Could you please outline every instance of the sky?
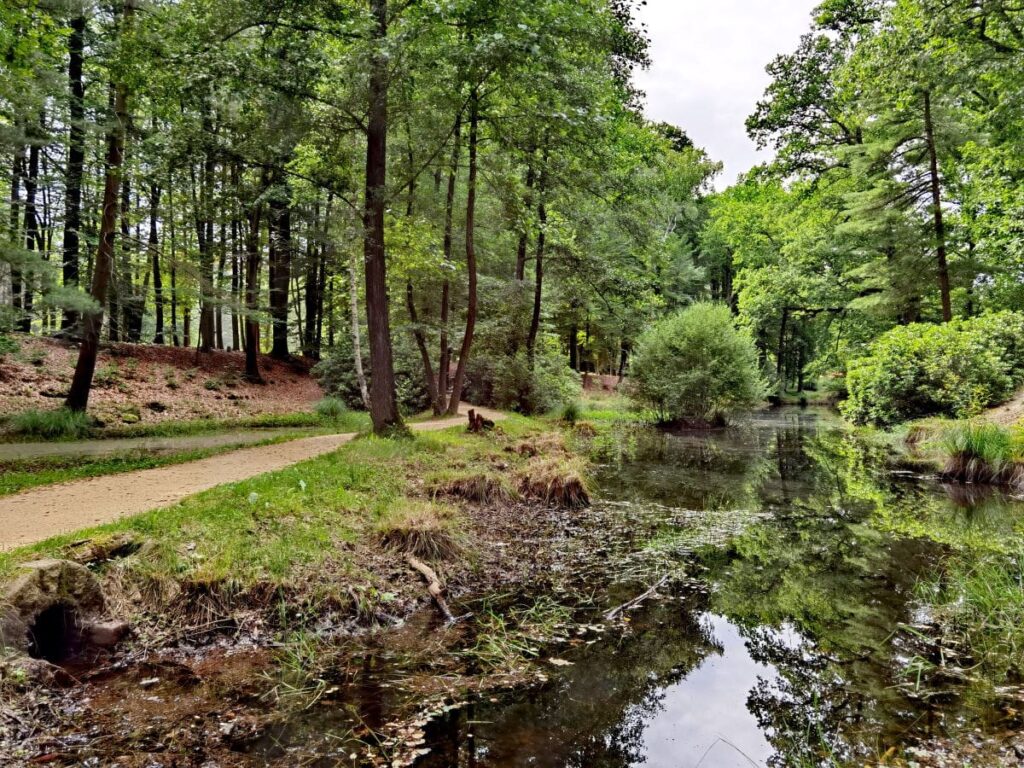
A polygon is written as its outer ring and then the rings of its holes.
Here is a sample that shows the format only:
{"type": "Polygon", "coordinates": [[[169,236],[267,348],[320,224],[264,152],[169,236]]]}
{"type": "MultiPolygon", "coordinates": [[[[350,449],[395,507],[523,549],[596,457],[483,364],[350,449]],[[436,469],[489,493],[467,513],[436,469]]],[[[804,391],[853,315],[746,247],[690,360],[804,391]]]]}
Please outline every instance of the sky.
{"type": "Polygon", "coordinates": [[[758,152],[755,144],[747,137],[744,124],[770,80],[764,68],[777,54],[793,52],[802,34],[810,29],[810,13],[821,0],[648,0],[638,15],[647,24],[651,42],[652,67],[636,76],[637,85],[647,94],[646,111],[651,120],[669,122],[683,128],[695,143],[707,150],[711,158],[724,163],[725,169],[715,182],[720,190],[734,183],[738,175],[771,158],[770,151],[758,152]]]}

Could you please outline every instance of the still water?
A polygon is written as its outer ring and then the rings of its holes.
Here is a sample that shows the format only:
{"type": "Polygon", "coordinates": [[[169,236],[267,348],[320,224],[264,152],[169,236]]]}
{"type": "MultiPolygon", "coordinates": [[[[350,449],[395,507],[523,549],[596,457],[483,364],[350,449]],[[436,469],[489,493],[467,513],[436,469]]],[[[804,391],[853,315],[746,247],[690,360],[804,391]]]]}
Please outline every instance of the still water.
{"type": "Polygon", "coordinates": [[[944,559],[952,548],[1016,535],[1024,503],[998,493],[965,493],[909,471],[894,471],[881,449],[868,447],[825,412],[783,410],[754,416],[729,431],[681,434],[628,428],[594,441],[598,501],[581,530],[578,569],[615,573],[605,605],[617,605],[666,574],[684,575],[688,584],[630,614],[629,628],[565,653],[572,664],[554,673],[550,684],[496,699],[482,699],[454,711],[432,726],[422,768],[490,768],[535,767],[660,768],[832,765],[878,757],[890,748],[973,730],[1019,728],[1016,712],[1002,707],[987,684],[971,686],[934,673],[916,674],[915,660],[927,657],[912,629],[927,621],[921,586],[941,577],[944,559]],[[585,530],[601,531],[602,541],[589,540],[585,530]]]}

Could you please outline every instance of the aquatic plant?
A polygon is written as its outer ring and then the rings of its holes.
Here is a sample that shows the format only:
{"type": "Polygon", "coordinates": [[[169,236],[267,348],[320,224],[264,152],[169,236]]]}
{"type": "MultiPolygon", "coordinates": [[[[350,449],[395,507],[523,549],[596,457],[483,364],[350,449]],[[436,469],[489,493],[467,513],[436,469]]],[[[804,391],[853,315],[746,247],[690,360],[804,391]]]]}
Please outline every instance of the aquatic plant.
{"type": "Polygon", "coordinates": [[[940,443],[947,458],[941,474],[946,479],[967,483],[995,483],[1017,485],[1024,485],[1024,466],[1021,462],[1023,444],[1019,434],[995,424],[971,421],[956,423],[946,428],[942,434],[940,443]]]}

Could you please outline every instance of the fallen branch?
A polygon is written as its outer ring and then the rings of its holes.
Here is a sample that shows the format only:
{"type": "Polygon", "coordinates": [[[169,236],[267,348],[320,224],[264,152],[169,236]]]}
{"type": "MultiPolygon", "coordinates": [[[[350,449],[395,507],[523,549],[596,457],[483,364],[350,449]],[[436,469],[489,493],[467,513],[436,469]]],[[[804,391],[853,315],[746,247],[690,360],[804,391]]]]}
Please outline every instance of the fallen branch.
{"type": "Polygon", "coordinates": [[[427,583],[427,589],[432,598],[445,618],[447,622],[451,623],[457,621],[451,612],[443,596],[443,588],[439,579],[435,572],[426,564],[411,554],[407,554],[405,558],[408,564],[422,575],[427,583]]]}
{"type": "Polygon", "coordinates": [[[658,589],[668,581],[669,576],[667,575],[643,593],[629,601],[608,611],[604,617],[606,621],[610,621],[614,619],[622,613],[635,607],[654,595],[658,589]]]}

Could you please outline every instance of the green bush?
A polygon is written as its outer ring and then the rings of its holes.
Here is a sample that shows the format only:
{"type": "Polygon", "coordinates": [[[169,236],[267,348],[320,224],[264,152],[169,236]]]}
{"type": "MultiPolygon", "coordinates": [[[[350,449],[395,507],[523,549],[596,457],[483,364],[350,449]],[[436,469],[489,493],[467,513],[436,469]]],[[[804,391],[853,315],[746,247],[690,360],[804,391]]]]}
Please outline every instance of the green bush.
{"type": "MultiPolygon", "coordinates": [[[[325,358],[313,368],[312,373],[318,380],[327,397],[337,398],[350,410],[365,410],[355,372],[353,349],[350,337],[343,335],[325,358]]],[[[408,334],[395,333],[393,340],[394,366],[398,403],[405,414],[422,412],[430,407],[430,399],[426,388],[421,360],[408,334]]],[[[369,364],[368,347],[364,346],[364,369],[368,385],[373,374],[369,364]]]]}
{"type": "Polygon", "coordinates": [[[736,327],[728,306],[709,303],[698,303],[657,322],[638,339],[630,367],[633,396],[642,403],[655,409],[662,421],[713,421],[726,418],[734,412],[757,405],[765,395],[766,387],[759,370],[756,350],[750,335],[736,327]]]}
{"type": "Polygon", "coordinates": [[[551,334],[543,333],[538,341],[532,370],[525,350],[510,351],[509,337],[484,334],[475,347],[468,366],[464,397],[472,403],[529,414],[553,411],[579,398],[582,386],[579,375],[569,367],[566,355],[560,350],[558,340],[551,334]]]}
{"type": "Polygon", "coordinates": [[[845,416],[855,422],[882,426],[935,414],[966,419],[985,408],[1006,401],[1024,381],[1024,314],[1001,312],[967,320],[958,320],[943,325],[915,324],[893,328],[874,341],[865,357],[852,360],[847,364],[847,389],[850,397],[840,406],[845,416]]]}
{"type": "Polygon", "coordinates": [[[89,432],[91,425],[91,419],[86,413],[61,408],[54,411],[30,410],[14,415],[10,420],[10,428],[14,434],[52,439],[61,438],[75,438],[84,436],[89,432]]]}

